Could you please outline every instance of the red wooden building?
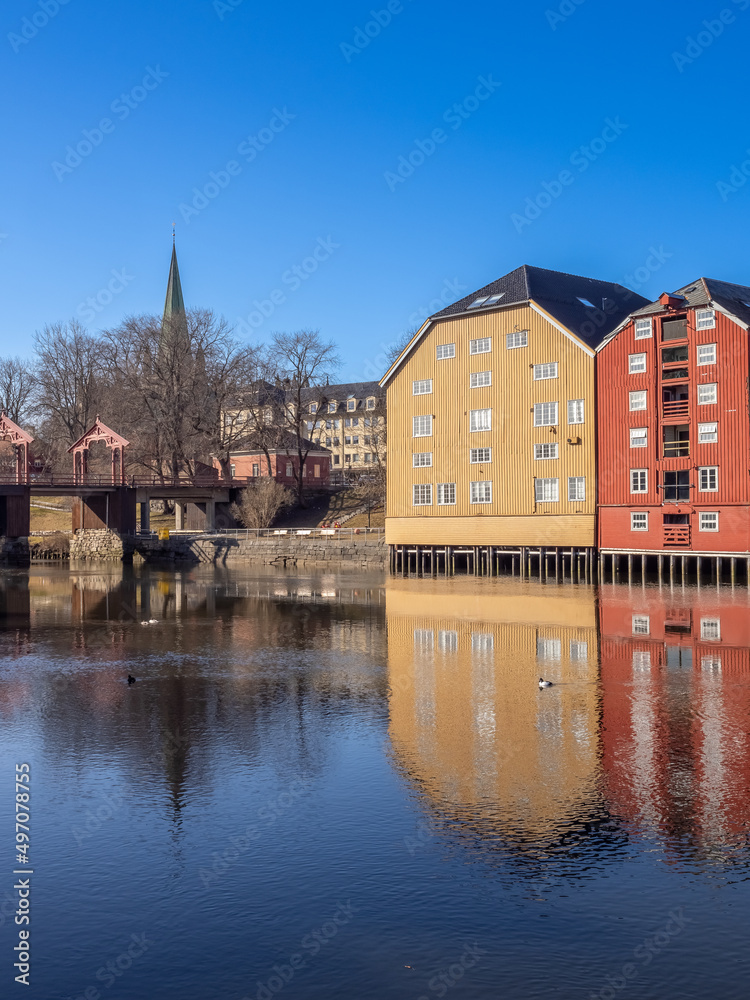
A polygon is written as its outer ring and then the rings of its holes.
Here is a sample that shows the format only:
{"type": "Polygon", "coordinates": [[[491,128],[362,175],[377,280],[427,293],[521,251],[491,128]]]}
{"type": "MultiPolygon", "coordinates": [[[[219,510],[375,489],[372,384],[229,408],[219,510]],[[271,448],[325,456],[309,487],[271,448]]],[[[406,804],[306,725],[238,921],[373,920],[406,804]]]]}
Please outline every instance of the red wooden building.
{"type": "Polygon", "coordinates": [[[720,566],[722,555],[733,557],[750,555],[750,435],[748,383],[749,365],[750,288],[703,278],[636,311],[600,346],[597,358],[598,492],[598,542],[601,555],[632,553],[646,555],[696,556],[698,572],[704,555],[720,566]]]}

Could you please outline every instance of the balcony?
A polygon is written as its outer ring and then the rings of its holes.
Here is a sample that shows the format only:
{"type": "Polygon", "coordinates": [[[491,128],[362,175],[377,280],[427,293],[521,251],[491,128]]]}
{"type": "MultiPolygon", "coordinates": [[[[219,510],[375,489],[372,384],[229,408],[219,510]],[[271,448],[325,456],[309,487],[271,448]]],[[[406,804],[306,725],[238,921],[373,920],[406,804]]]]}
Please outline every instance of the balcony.
{"type": "Polygon", "coordinates": [[[663,430],[663,458],[677,458],[690,457],[689,425],[680,424],[667,426],[663,430]]]}
{"type": "Polygon", "coordinates": [[[663,525],[663,542],[664,546],[679,547],[689,547],[691,540],[691,530],[690,525],[672,525],[663,525]]]}
{"type": "Polygon", "coordinates": [[[689,416],[689,383],[664,385],[662,388],[662,419],[671,421],[677,419],[685,418],[689,416]]]}

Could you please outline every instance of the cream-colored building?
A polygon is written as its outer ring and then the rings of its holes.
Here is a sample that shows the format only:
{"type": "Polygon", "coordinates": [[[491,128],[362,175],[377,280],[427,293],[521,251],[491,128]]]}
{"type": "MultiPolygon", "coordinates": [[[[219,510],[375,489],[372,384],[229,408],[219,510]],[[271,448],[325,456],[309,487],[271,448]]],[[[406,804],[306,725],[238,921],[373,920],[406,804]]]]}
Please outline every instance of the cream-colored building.
{"type": "Polygon", "coordinates": [[[387,393],[389,428],[386,539],[391,546],[498,546],[577,547],[592,552],[595,544],[596,480],[595,476],[594,361],[596,344],[644,299],[616,284],[524,266],[428,319],[380,382],[387,393]]]}

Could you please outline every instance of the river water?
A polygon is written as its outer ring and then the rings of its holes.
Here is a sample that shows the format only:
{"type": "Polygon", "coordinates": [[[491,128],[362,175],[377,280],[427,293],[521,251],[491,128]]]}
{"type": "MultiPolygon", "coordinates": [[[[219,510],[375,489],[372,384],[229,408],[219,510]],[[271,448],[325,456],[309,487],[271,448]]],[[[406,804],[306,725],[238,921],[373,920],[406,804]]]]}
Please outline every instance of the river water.
{"type": "Polygon", "coordinates": [[[38,567],[0,574],[0,993],[52,1000],[270,1000],[394,1000],[519,998],[666,1000],[745,998],[749,982],[750,600],[745,590],[558,586],[508,580],[392,580],[349,572],[282,573],[265,568],[174,572],[116,567],[81,571],[38,567]],[[31,987],[16,985],[13,799],[15,765],[24,763],[31,774],[31,987]],[[540,674],[555,684],[539,691],[540,674]]]}

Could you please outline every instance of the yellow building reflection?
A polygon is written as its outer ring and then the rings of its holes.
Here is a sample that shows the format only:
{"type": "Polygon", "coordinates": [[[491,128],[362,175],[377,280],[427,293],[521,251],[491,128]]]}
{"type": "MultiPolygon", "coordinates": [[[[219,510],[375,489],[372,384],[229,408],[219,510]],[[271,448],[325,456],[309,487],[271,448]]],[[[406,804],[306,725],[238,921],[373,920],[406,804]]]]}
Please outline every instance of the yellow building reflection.
{"type": "Polygon", "coordinates": [[[391,743],[401,768],[441,814],[485,825],[489,820],[496,836],[522,843],[553,844],[565,832],[575,829],[592,816],[598,807],[600,758],[597,627],[594,591],[570,587],[519,588],[518,581],[453,579],[449,580],[390,580],[386,592],[391,743]],[[540,674],[555,684],[544,691],[537,687],[540,674]]]}

